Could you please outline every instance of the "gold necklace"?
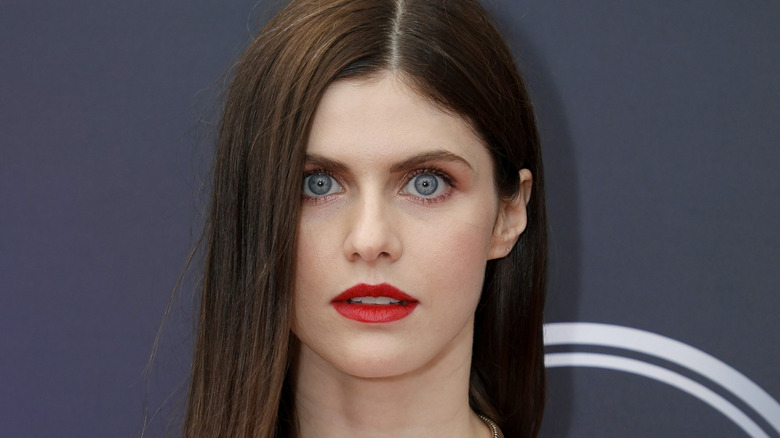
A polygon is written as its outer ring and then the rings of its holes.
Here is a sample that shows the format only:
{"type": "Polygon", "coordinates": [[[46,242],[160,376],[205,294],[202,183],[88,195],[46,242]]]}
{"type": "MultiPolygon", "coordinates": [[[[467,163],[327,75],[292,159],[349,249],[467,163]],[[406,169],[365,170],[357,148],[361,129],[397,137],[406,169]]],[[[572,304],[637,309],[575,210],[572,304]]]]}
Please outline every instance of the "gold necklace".
{"type": "Polygon", "coordinates": [[[481,414],[478,414],[478,417],[485,423],[486,423],[491,430],[493,435],[493,438],[498,438],[502,435],[498,426],[494,421],[487,417],[481,414]]]}

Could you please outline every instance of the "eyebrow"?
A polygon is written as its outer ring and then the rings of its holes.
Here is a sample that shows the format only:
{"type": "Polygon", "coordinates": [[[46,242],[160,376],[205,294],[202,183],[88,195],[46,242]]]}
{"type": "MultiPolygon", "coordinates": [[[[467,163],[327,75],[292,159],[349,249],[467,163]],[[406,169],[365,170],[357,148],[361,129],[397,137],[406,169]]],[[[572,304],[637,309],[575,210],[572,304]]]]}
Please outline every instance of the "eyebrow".
{"type": "Polygon", "coordinates": [[[314,154],[307,154],[305,160],[306,164],[315,166],[322,169],[327,169],[338,173],[342,173],[347,171],[347,166],[340,162],[320,155],[314,154]]]}
{"type": "Polygon", "coordinates": [[[445,150],[437,150],[435,151],[427,152],[416,155],[397,163],[393,164],[390,169],[391,172],[398,172],[408,170],[419,166],[425,163],[433,161],[444,161],[460,163],[472,170],[474,170],[468,161],[460,156],[445,150]]]}
{"type": "MultiPolygon", "coordinates": [[[[460,156],[445,150],[437,150],[418,154],[410,157],[404,160],[393,164],[390,168],[390,172],[395,173],[409,170],[433,161],[443,161],[459,163],[472,170],[474,170],[468,161],[460,156]]],[[[337,172],[345,172],[349,169],[344,163],[316,154],[307,154],[306,159],[307,164],[330,170],[337,172]]]]}

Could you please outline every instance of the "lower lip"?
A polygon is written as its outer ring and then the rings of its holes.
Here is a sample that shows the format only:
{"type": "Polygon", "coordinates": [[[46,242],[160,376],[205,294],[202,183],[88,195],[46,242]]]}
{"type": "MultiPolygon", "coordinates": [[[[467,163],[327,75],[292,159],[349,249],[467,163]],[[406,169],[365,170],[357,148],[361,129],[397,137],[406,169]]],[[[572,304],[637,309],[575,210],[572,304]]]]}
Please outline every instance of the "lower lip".
{"type": "Polygon", "coordinates": [[[389,305],[379,305],[350,303],[345,301],[332,302],[333,306],[337,312],[346,318],[360,322],[369,323],[387,323],[403,319],[411,313],[417,306],[418,302],[412,302],[402,305],[393,304],[389,305]]]}

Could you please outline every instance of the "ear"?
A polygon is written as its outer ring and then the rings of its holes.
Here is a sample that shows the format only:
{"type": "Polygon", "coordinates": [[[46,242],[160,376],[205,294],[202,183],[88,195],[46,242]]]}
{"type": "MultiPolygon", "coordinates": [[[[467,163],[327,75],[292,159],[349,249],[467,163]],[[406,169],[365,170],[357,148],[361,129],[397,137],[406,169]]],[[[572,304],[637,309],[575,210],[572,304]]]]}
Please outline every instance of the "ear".
{"type": "Polygon", "coordinates": [[[527,169],[521,169],[519,172],[519,190],[511,200],[501,200],[488,254],[488,260],[501,258],[507,255],[525,229],[527,224],[527,219],[526,206],[531,196],[532,180],[532,173],[527,169]]]}

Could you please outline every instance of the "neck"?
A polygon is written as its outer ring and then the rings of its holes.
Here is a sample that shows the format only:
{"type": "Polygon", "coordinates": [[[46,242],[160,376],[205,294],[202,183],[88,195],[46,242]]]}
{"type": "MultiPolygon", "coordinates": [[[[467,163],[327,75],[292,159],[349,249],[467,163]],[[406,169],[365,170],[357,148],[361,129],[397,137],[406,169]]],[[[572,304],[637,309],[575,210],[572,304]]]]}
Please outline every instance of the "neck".
{"type": "Polygon", "coordinates": [[[350,375],[335,368],[302,344],[295,372],[295,404],[299,427],[298,438],[389,437],[437,437],[468,438],[492,436],[484,422],[471,410],[468,400],[471,354],[472,330],[453,340],[451,346],[423,367],[407,373],[385,377],[363,378],[350,375]]]}

